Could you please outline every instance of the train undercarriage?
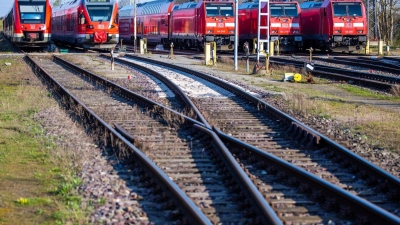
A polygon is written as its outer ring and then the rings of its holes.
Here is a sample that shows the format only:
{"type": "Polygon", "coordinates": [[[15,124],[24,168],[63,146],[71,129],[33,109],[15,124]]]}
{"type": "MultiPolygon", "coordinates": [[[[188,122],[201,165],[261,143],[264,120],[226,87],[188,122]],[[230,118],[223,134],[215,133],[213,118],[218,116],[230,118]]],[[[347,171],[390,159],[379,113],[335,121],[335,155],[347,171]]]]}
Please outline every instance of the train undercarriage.
{"type": "Polygon", "coordinates": [[[335,51],[336,52],[347,52],[351,53],[352,52],[361,50],[365,48],[366,46],[366,40],[367,40],[365,35],[355,36],[349,36],[335,35],[330,37],[327,41],[322,40],[316,41],[312,40],[310,41],[306,41],[308,47],[306,48],[313,47],[314,49],[318,49],[324,52],[326,51],[331,52],[335,51]]]}

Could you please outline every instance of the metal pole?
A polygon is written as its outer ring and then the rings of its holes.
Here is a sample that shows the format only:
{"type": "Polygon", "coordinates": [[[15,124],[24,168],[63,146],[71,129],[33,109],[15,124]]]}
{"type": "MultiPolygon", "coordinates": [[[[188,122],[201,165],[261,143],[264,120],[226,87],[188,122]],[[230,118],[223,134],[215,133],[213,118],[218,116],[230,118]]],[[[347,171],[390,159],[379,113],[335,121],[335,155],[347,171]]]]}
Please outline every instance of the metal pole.
{"type": "Polygon", "coordinates": [[[137,27],[136,12],[136,0],[134,0],[134,51],[136,55],[137,47],[137,27]]]}
{"type": "Polygon", "coordinates": [[[238,37],[238,2],[239,1],[235,0],[235,23],[234,46],[234,70],[238,70],[238,37]]]}
{"type": "Polygon", "coordinates": [[[369,13],[370,9],[369,2],[371,0],[367,0],[367,41],[369,41],[369,37],[370,33],[369,28],[370,30],[370,14],[369,16],[370,11],[369,13]]]}

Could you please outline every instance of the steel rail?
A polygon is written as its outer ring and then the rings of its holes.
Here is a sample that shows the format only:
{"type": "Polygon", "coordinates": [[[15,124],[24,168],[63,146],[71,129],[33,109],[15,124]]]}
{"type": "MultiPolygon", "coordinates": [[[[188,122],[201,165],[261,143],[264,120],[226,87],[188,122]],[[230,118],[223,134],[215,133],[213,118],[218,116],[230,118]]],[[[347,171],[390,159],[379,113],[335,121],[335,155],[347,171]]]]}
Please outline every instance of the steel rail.
{"type": "Polygon", "coordinates": [[[276,118],[282,125],[287,126],[289,130],[294,132],[296,137],[310,140],[312,140],[314,145],[324,146],[328,146],[333,149],[334,153],[347,160],[353,165],[356,165],[367,172],[366,176],[373,178],[386,185],[387,189],[393,193],[399,195],[400,189],[400,179],[356,154],[315,130],[307,126],[301,122],[258,98],[250,94],[238,87],[228,83],[218,78],[199,72],[191,70],[187,68],[150,59],[145,59],[138,56],[128,56],[140,60],[146,60],[172,68],[186,72],[209,81],[229,91],[230,91],[260,107],[259,108],[272,117],[276,118]]]}
{"type": "Polygon", "coordinates": [[[253,154],[255,154],[267,160],[269,165],[274,165],[280,171],[282,170],[296,177],[301,179],[301,183],[306,182],[312,189],[316,188],[325,193],[325,195],[330,197],[335,196],[337,200],[344,205],[351,206],[351,209],[357,212],[358,218],[363,218],[367,217],[368,221],[373,223],[371,224],[400,224],[400,218],[375,205],[364,199],[350,193],[329,182],[282,159],[248,144],[220,131],[217,127],[213,126],[213,129],[218,136],[225,141],[231,144],[230,146],[236,145],[241,149],[247,149],[253,154]]]}
{"type": "Polygon", "coordinates": [[[347,75],[344,75],[340,73],[336,73],[328,72],[316,69],[311,74],[320,77],[322,77],[333,80],[343,80],[353,84],[361,84],[370,86],[375,88],[382,89],[388,91],[393,87],[393,84],[385,82],[377,81],[364,78],[359,78],[347,75]]]}
{"type": "Polygon", "coordinates": [[[385,59],[399,62],[400,64],[400,57],[396,56],[396,57],[389,56],[386,56],[382,58],[385,59]]]}
{"type": "Polygon", "coordinates": [[[85,75],[91,79],[95,80],[95,81],[100,83],[106,87],[112,88],[114,90],[118,90],[122,96],[126,96],[128,98],[137,100],[153,109],[154,108],[160,108],[171,112],[178,115],[186,120],[193,122],[191,123],[196,123],[200,125],[204,125],[202,123],[181,113],[167,107],[163,105],[138,94],[118,85],[110,81],[80,67],[72,64],[58,57],[54,57],[55,61],[59,62],[64,65],[80,73],[85,75]]]}
{"type": "MultiPolygon", "coordinates": [[[[207,128],[211,129],[211,127],[195,105],[188,97],[179,86],[164,76],[159,73],[155,71],[140,65],[119,58],[115,58],[113,59],[117,62],[123,63],[143,71],[155,77],[165,83],[167,86],[169,88],[184,101],[187,106],[194,111],[196,115],[200,122],[204,124],[207,128]]],[[[102,54],[101,56],[106,57],[110,59],[111,57],[107,55],[102,54]]]]}
{"type": "MultiPolygon", "coordinates": [[[[357,78],[361,78],[373,80],[377,81],[386,82],[393,84],[400,84],[400,78],[399,78],[392,76],[387,76],[378,74],[361,72],[353,70],[344,69],[333,67],[316,64],[314,64],[314,70],[321,71],[336,73],[345,73],[349,76],[357,78]]],[[[282,63],[289,64],[293,65],[297,67],[303,68],[305,63],[294,60],[284,59],[275,57],[271,57],[270,60],[271,63],[282,63]]]]}
{"type": "Polygon", "coordinates": [[[382,58],[380,58],[374,57],[376,58],[370,57],[358,57],[358,60],[360,60],[364,62],[374,63],[378,63],[377,62],[383,65],[390,67],[396,68],[400,70],[400,65],[392,64],[394,63],[383,62],[382,58]]]}
{"type": "MultiPolygon", "coordinates": [[[[83,103],[80,101],[67,90],[58,82],[51,77],[46,71],[34,62],[30,56],[26,56],[28,62],[33,65],[34,69],[40,72],[43,77],[55,91],[65,97],[67,97],[76,105],[80,105],[88,113],[84,114],[88,117],[89,121],[97,120],[97,124],[103,126],[105,130],[109,131],[109,135],[116,137],[121,141],[131,150],[134,157],[136,159],[157,178],[157,179],[174,197],[175,202],[177,203],[189,218],[194,224],[212,224],[208,219],[180,188],[157,166],[145,155],[131,143],[118,132],[103,120],[91,110],[83,103]]],[[[70,107],[72,103],[66,105],[70,107]]]]}
{"type": "MultiPolygon", "coordinates": [[[[256,212],[257,212],[264,224],[282,224],[281,222],[274,212],[269,206],[268,202],[264,200],[259,200],[254,198],[256,197],[258,198],[260,194],[251,181],[248,177],[246,178],[240,178],[237,183],[240,185],[244,193],[246,193],[254,204],[253,205],[256,212]],[[258,193],[252,193],[255,189],[258,193]]],[[[193,119],[183,115],[173,110],[163,106],[144,97],[136,94],[128,90],[125,91],[129,92],[123,95],[129,96],[131,95],[135,98],[140,97],[141,100],[147,102],[147,104],[153,104],[163,108],[181,116],[198,129],[199,129],[209,134],[211,132],[215,134],[212,137],[216,143],[222,143],[212,130],[208,128],[201,123],[193,119]]],[[[77,67],[64,60],[57,58],[58,61],[62,60],[62,64],[74,70],[76,69],[80,72],[99,82],[108,87],[112,87],[113,89],[120,88],[125,89],[105,79],[94,74],[79,67],[77,67]]],[[[234,177],[241,177],[243,172],[238,164],[233,157],[226,153],[222,153],[223,158],[229,166],[231,168],[235,168],[230,170],[234,177]]],[[[115,124],[116,129],[115,129],[118,134],[123,137],[129,141],[134,141],[134,137],[119,125],[115,124]],[[117,132],[119,131],[122,133],[117,132]]],[[[221,151],[227,147],[223,147],[221,151]]]]}
{"type": "Polygon", "coordinates": [[[380,66],[379,62],[375,61],[376,64],[372,64],[367,62],[360,59],[351,59],[336,57],[324,58],[326,57],[314,57],[314,60],[318,60],[333,63],[340,63],[348,65],[366,67],[366,68],[378,70],[392,73],[396,73],[398,74],[400,73],[400,69],[395,67],[396,66],[391,66],[389,67],[382,64],[380,66]]]}
{"type": "Polygon", "coordinates": [[[209,130],[202,126],[195,124],[194,127],[206,133],[211,136],[216,145],[219,150],[221,157],[225,162],[230,171],[234,171],[235,178],[240,185],[242,189],[249,198],[253,204],[258,206],[254,208],[258,211],[258,215],[262,215],[261,218],[264,224],[283,224],[279,218],[269,204],[261,194],[257,188],[254,184],[246,174],[221,140],[214,131],[209,130]]]}

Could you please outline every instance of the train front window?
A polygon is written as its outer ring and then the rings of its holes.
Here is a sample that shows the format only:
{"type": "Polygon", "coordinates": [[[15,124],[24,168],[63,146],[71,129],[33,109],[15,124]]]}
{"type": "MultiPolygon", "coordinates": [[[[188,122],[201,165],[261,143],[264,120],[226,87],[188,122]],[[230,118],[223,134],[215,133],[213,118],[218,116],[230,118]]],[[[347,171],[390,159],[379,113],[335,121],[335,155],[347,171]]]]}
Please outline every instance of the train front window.
{"type": "Polygon", "coordinates": [[[93,22],[97,22],[110,21],[112,13],[112,7],[110,6],[99,6],[95,5],[97,6],[87,6],[88,11],[90,18],[91,21],[93,22]]]}
{"type": "Polygon", "coordinates": [[[271,16],[276,17],[285,16],[289,16],[294,17],[298,16],[298,14],[296,4],[270,4],[270,12],[271,16]]]}
{"type": "Polygon", "coordinates": [[[333,3],[333,6],[334,16],[362,16],[361,3],[333,3]]]}
{"type": "Polygon", "coordinates": [[[43,24],[44,23],[45,13],[45,6],[44,4],[40,4],[40,5],[36,3],[34,4],[25,3],[23,4],[20,3],[19,8],[20,13],[21,23],[43,24]]]}
{"type": "Polygon", "coordinates": [[[220,4],[210,3],[206,3],[206,16],[233,16],[233,8],[232,4],[220,4]]]}

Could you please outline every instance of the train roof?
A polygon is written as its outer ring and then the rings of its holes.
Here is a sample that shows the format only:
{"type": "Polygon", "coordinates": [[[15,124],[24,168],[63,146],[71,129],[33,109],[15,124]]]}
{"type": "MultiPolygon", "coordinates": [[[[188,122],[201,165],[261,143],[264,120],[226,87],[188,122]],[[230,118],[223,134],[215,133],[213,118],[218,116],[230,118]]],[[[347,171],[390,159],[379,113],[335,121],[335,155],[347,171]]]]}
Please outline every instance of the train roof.
{"type": "MultiPolygon", "coordinates": [[[[140,3],[136,5],[137,15],[148,15],[160,13],[168,13],[170,8],[171,4],[173,4],[173,0],[162,0],[160,1],[153,1],[144,3],[140,3]]],[[[134,5],[126,5],[128,6],[124,6],[119,9],[119,14],[120,18],[122,17],[126,17],[133,16],[134,14],[134,5]]]]}
{"type": "Polygon", "coordinates": [[[181,4],[175,5],[173,9],[176,10],[183,9],[196,8],[196,6],[197,6],[199,2],[186,2],[181,4]]]}
{"type": "MultiPolygon", "coordinates": [[[[253,8],[258,8],[259,2],[258,0],[254,1],[245,1],[241,3],[240,3],[238,8],[240,9],[253,8]]],[[[287,0],[270,0],[269,3],[297,3],[297,1],[287,0]]]]}
{"type": "Polygon", "coordinates": [[[116,0],[72,0],[72,1],[64,3],[58,6],[56,6],[52,8],[53,12],[56,11],[58,11],[70,8],[77,6],[79,6],[83,1],[86,5],[87,3],[92,4],[102,4],[106,3],[110,4],[114,4],[118,1],[116,0]]]}
{"type": "Polygon", "coordinates": [[[313,8],[320,8],[322,6],[323,2],[304,2],[300,4],[300,8],[302,9],[313,8]]]}
{"type": "Polygon", "coordinates": [[[307,9],[316,8],[320,8],[325,7],[332,2],[361,2],[362,4],[362,0],[325,0],[323,1],[310,1],[304,2],[300,4],[301,9],[307,9]]]}

